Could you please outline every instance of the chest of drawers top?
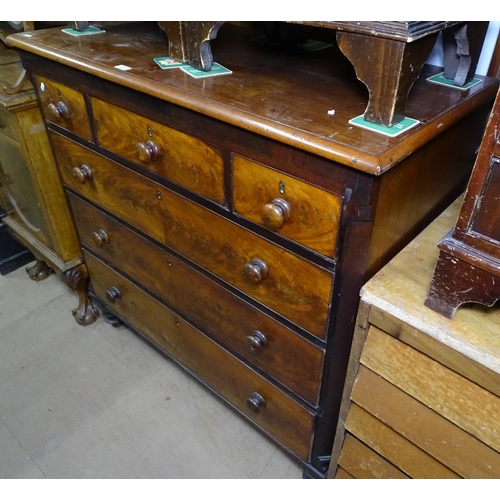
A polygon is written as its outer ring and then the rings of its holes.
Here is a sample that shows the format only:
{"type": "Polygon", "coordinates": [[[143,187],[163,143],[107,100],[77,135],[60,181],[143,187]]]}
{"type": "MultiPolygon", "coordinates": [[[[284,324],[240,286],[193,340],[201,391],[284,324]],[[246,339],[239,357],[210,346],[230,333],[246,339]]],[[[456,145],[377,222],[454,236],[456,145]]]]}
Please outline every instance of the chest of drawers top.
{"type": "Polygon", "coordinates": [[[439,73],[439,68],[427,66],[411,90],[407,105],[407,115],[421,122],[416,128],[395,138],[371,132],[349,124],[349,120],[362,114],[366,106],[366,87],[358,81],[350,64],[335,46],[315,52],[300,51],[296,49],[278,48],[256,42],[253,38],[257,33],[249,32],[245,26],[224,25],[211,45],[215,61],[232,71],[231,75],[196,79],[177,69],[161,69],[153,59],[168,55],[168,43],[165,33],[154,23],[147,24],[135,23],[122,26],[105,27],[107,32],[92,36],[74,37],[66,34],[59,28],[9,36],[9,41],[13,46],[44,57],[50,70],[50,61],[62,62],[68,70],[74,68],[140,92],[263,136],[374,175],[379,175],[399,162],[412,150],[416,149],[461,119],[480,103],[492,98],[497,84],[494,79],[481,78],[482,82],[466,91],[427,82],[424,77],[439,73]]]}

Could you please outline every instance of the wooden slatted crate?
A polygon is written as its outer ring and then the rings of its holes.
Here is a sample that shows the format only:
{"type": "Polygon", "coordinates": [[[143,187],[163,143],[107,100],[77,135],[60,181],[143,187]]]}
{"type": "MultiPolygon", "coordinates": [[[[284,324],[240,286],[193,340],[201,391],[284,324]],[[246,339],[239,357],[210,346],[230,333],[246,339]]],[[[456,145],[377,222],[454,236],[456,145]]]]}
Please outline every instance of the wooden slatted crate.
{"type": "Polygon", "coordinates": [[[438,254],[437,243],[456,222],[461,200],[457,201],[363,287],[341,410],[328,477],[337,479],[358,478],[500,478],[500,314],[498,304],[490,308],[479,305],[464,307],[450,320],[423,306],[438,254]]]}

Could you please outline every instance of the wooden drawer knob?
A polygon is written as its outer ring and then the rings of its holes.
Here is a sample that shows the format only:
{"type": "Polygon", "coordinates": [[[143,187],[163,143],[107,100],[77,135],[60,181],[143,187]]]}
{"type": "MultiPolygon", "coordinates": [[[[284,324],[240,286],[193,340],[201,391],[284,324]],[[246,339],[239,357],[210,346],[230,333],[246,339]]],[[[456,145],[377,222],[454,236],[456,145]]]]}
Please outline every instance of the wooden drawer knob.
{"type": "Polygon", "coordinates": [[[255,392],[246,400],[246,404],[249,410],[253,413],[258,414],[266,405],[265,399],[259,394],[259,393],[255,392]]]}
{"type": "Polygon", "coordinates": [[[260,259],[254,259],[249,263],[245,264],[243,268],[242,273],[247,282],[251,284],[257,284],[259,283],[268,276],[268,268],[264,261],[260,259]]]}
{"type": "Polygon", "coordinates": [[[88,180],[92,180],[93,179],[93,175],[91,169],[86,165],[84,164],[80,167],[75,167],[72,172],[72,174],[74,178],[78,183],[83,184],[88,180]]]}
{"type": "Polygon", "coordinates": [[[68,120],[70,117],[70,113],[68,108],[63,101],[59,101],[57,104],[51,103],[48,106],[48,112],[51,118],[56,121],[60,121],[61,119],[68,120]]]}
{"type": "Polygon", "coordinates": [[[256,330],[250,335],[245,338],[245,344],[249,351],[256,354],[260,353],[265,346],[267,346],[268,342],[266,337],[260,330],[256,330]]]}
{"type": "Polygon", "coordinates": [[[291,208],[288,202],[281,198],[276,198],[271,201],[271,203],[265,204],[262,208],[261,212],[261,216],[263,220],[264,225],[270,229],[274,230],[278,229],[289,219],[291,212],[291,208]]]}
{"type": "Polygon", "coordinates": [[[92,232],[92,239],[95,244],[100,247],[105,243],[109,243],[109,239],[107,233],[103,230],[101,229],[96,232],[92,232]]]}
{"type": "Polygon", "coordinates": [[[145,143],[138,143],[136,149],[138,158],[141,163],[146,164],[150,163],[151,161],[155,161],[159,158],[160,154],[160,150],[158,146],[151,140],[150,140],[145,143]]]}
{"type": "Polygon", "coordinates": [[[121,298],[121,293],[117,288],[113,286],[112,288],[106,291],[106,296],[109,302],[114,303],[116,300],[121,298]]]}

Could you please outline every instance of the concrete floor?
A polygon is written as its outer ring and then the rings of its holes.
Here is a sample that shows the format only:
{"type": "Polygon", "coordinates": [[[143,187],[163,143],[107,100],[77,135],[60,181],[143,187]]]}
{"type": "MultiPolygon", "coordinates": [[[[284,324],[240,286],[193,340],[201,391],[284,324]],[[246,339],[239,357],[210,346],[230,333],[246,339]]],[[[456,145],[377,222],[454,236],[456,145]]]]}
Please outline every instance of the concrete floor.
{"type": "Polygon", "coordinates": [[[114,328],[100,319],[91,326],[81,327],[72,319],[71,310],[77,305],[77,296],[55,274],[38,284],[30,280],[23,268],[0,278],[0,478],[302,478],[302,467],[250,424],[180,368],[124,327],[114,328]]]}

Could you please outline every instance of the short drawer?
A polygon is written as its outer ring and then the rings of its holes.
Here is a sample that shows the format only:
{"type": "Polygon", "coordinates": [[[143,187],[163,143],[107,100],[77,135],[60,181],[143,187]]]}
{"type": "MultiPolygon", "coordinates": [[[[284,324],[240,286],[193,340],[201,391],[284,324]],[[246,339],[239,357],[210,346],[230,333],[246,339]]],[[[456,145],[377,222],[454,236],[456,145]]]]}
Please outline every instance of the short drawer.
{"type": "Polygon", "coordinates": [[[83,94],[66,86],[43,77],[36,75],[35,79],[41,106],[46,120],[52,122],[85,139],[90,141],[92,139],[90,125],[83,94]]]}
{"type": "Polygon", "coordinates": [[[86,252],[84,253],[94,291],[114,311],[207,385],[215,389],[217,393],[266,432],[272,436],[286,448],[305,461],[309,458],[314,419],[314,414],[287,396],[210,339],[106,265],[86,252]]]}
{"type": "Polygon", "coordinates": [[[224,186],[224,164],[222,150],[176,130],[96,98],[91,99],[98,143],[105,148],[156,173],[222,205],[225,203],[224,186]]]}
{"type": "Polygon", "coordinates": [[[12,116],[10,114],[7,110],[0,108],[0,135],[3,134],[9,138],[12,139],[18,143],[19,140],[16,135],[14,128],[12,116]]]}
{"type": "Polygon", "coordinates": [[[163,186],[97,154],[57,134],[51,133],[51,138],[64,184],[146,234],[175,250],[291,321],[323,339],[326,335],[334,274],[277,246],[247,230],[167,189],[163,186]]]}
{"type": "Polygon", "coordinates": [[[69,198],[79,235],[83,244],[98,254],[102,259],[132,278],[174,309],[181,312],[222,344],[257,366],[311,404],[317,406],[324,356],[324,351],[283,326],[159,247],[69,192],[69,198]]]}
{"type": "Polygon", "coordinates": [[[287,238],[330,258],[334,257],[342,205],[342,197],[329,192],[242,157],[235,155],[233,159],[234,209],[240,215],[287,238]]]}

